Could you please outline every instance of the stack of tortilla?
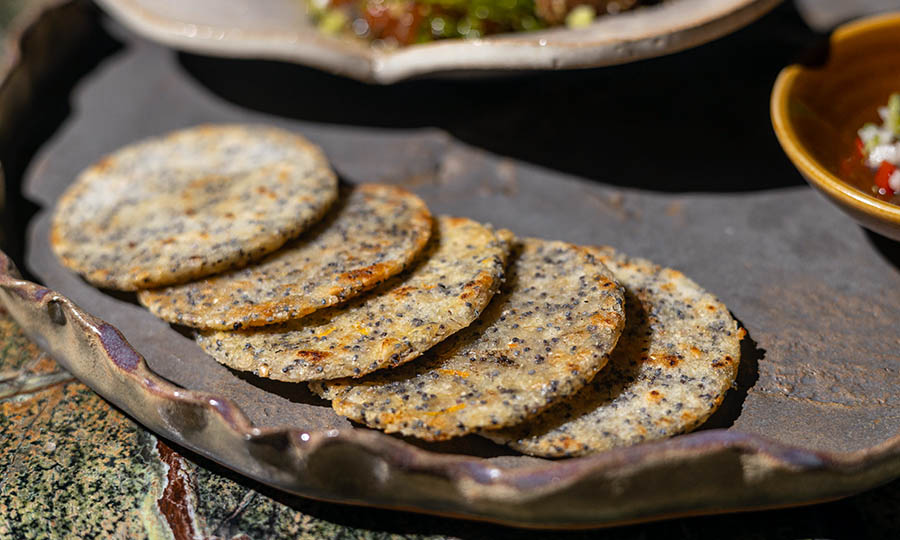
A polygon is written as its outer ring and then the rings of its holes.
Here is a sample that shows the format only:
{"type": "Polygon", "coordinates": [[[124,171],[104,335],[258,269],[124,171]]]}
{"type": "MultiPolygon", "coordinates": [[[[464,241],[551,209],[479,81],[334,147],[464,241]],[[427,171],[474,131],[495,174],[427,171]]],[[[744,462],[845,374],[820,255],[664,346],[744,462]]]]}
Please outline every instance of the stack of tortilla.
{"type": "Polygon", "coordinates": [[[568,457],[663,438],[696,428],[714,412],[736,379],[742,331],[723,304],[681,273],[601,247],[578,246],[558,241],[521,237],[463,217],[432,216],[424,202],[410,192],[386,184],[340,185],[322,152],[299,135],[265,126],[207,125],[128,145],[83,172],[57,203],[50,241],[61,262],[97,286],[137,292],[139,301],[162,320],[192,328],[200,346],[221,364],[265,378],[308,384],[340,414],[369,427],[437,442],[474,432],[533,456],[568,457]]]}

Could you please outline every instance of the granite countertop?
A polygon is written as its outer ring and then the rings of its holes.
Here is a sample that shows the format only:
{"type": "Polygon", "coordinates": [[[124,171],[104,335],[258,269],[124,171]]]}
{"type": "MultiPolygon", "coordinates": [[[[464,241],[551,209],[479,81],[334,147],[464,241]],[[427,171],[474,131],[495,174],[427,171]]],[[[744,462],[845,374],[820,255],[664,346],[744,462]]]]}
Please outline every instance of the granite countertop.
{"type": "MultiPolygon", "coordinates": [[[[398,538],[512,538],[709,539],[900,538],[900,481],[839,501],[801,508],[675,520],[596,531],[561,532],[531,531],[399,512],[344,506],[290,496],[244,478],[152,434],[69,375],[25,337],[14,321],[0,308],[0,491],[0,539],[39,538],[398,538]]],[[[0,4],[0,31],[26,2],[18,0],[0,4]]]]}

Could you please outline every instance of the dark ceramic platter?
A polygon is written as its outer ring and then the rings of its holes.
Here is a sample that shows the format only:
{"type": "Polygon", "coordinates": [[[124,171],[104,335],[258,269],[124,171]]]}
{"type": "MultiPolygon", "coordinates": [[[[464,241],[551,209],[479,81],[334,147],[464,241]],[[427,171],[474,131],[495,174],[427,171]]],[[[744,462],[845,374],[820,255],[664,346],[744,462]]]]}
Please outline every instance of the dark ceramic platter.
{"type": "Polygon", "coordinates": [[[416,81],[389,88],[370,87],[290,65],[186,56],[137,39],[78,2],[61,4],[35,22],[0,92],[5,122],[1,139],[10,183],[7,215],[20,220],[8,244],[17,266],[47,288],[20,280],[7,268],[0,276],[0,298],[27,332],[79,378],[155,432],[259,481],[299,494],[335,501],[400,508],[538,527],[598,526],[682,515],[800,504],[848,495],[900,475],[900,277],[897,245],[862,230],[802,184],[775,144],[766,115],[768,90],[778,69],[814,40],[790,8],[780,8],[749,29],[693,52],[609,70],[472,81],[416,81]],[[47,229],[50,207],[75,174],[100,156],[136,139],[200,122],[265,122],[298,131],[322,146],[345,181],[398,183],[420,194],[435,212],[463,215],[529,235],[606,245],[680,269],[721,298],[746,328],[739,385],[701,432],[580,459],[550,461],[524,457],[474,437],[439,445],[421,444],[350,426],[302,386],[268,382],[219,366],[179,331],[155,319],[126,295],[98,291],[61,267],[48,250],[47,229]],[[73,66],[52,65],[46,52],[68,30],[73,66]],[[30,207],[14,188],[31,144],[38,150],[21,177],[21,193],[37,207],[25,230],[30,207]],[[18,79],[46,91],[22,93],[18,79]]]}

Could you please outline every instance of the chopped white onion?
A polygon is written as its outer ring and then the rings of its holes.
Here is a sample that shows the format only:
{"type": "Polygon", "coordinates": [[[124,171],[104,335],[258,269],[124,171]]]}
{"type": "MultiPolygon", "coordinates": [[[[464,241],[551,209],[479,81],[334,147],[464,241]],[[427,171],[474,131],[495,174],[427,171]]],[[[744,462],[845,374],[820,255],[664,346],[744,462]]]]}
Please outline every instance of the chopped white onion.
{"type": "Polygon", "coordinates": [[[867,165],[872,168],[878,168],[883,160],[895,165],[900,165],[900,143],[896,144],[884,144],[876,146],[872,149],[868,156],[867,165]]]}
{"type": "Polygon", "coordinates": [[[895,193],[900,193],[900,169],[894,171],[891,175],[888,180],[888,184],[891,190],[895,193]]]}

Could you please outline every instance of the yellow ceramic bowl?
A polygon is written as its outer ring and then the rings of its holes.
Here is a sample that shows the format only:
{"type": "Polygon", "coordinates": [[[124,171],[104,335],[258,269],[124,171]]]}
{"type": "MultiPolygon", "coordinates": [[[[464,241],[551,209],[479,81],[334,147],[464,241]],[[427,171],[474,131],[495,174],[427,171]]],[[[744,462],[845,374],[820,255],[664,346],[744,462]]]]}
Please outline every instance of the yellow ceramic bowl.
{"type": "Polygon", "coordinates": [[[890,93],[900,91],[900,12],[868,18],[847,24],[837,29],[831,37],[829,50],[821,65],[810,66],[790,65],[779,74],[771,96],[771,118],[777,138],[790,159],[810,184],[819,190],[862,225],[887,237],[900,241],[900,206],[879,200],[868,190],[853,183],[846,164],[854,153],[856,132],[865,122],[878,120],[877,108],[886,104],[890,93]]]}

